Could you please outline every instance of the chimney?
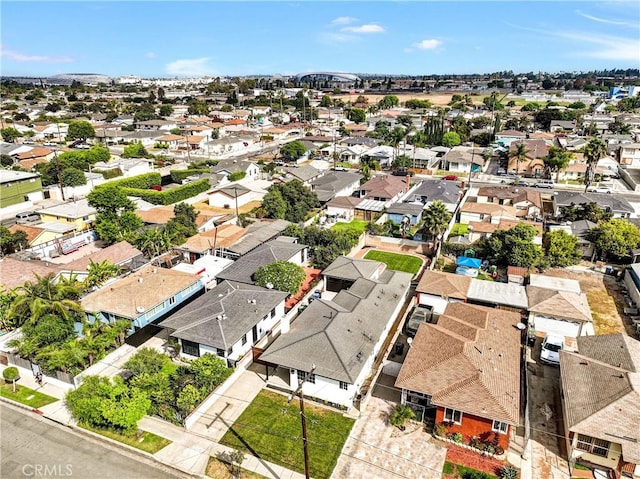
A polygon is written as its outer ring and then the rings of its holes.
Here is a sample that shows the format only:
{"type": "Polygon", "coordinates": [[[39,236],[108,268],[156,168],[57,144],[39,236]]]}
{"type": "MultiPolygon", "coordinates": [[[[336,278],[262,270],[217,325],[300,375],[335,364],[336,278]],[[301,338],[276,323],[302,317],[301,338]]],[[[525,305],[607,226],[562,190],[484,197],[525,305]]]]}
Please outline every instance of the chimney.
{"type": "Polygon", "coordinates": [[[410,180],[411,178],[409,174],[407,174],[406,177],[406,187],[405,192],[409,192],[410,188],[410,180]]]}

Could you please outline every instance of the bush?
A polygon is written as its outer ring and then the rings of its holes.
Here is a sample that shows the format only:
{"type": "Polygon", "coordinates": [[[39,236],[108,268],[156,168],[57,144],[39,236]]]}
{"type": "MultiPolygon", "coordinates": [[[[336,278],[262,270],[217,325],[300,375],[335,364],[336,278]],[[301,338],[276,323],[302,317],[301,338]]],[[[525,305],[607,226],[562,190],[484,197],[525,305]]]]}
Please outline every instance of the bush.
{"type": "Polygon", "coordinates": [[[151,187],[151,186],[161,184],[162,177],[160,173],[156,172],[151,172],[131,177],[109,182],[105,184],[96,186],[96,189],[106,186],[113,187],[119,187],[145,190],[151,187]]]}
{"type": "Polygon", "coordinates": [[[100,172],[103,176],[104,179],[110,179],[115,178],[121,176],[123,176],[123,173],[120,168],[113,168],[115,169],[105,170],[100,172]]]}
{"type": "Polygon", "coordinates": [[[15,380],[19,379],[19,372],[17,368],[15,367],[8,367],[3,370],[3,379],[7,382],[9,383],[14,381],[15,380]]]}
{"type": "Polygon", "coordinates": [[[434,430],[434,434],[439,437],[446,437],[448,432],[448,429],[446,425],[442,423],[439,423],[435,425],[434,430]]]}
{"type": "Polygon", "coordinates": [[[499,474],[500,479],[517,479],[518,475],[518,470],[514,467],[510,465],[505,465],[507,466],[504,466],[500,469],[499,474]]]}
{"type": "Polygon", "coordinates": [[[183,180],[190,176],[198,175],[202,173],[208,173],[210,170],[207,168],[188,168],[190,169],[176,170],[171,170],[170,173],[171,178],[174,183],[179,183],[183,180]]]}
{"type": "Polygon", "coordinates": [[[409,406],[401,404],[397,404],[392,413],[390,419],[390,423],[394,426],[401,428],[403,427],[406,420],[411,420],[416,418],[415,414],[413,410],[409,406]]]}
{"type": "Polygon", "coordinates": [[[242,171],[236,171],[238,172],[234,172],[229,175],[228,176],[228,180],[231,182],[238,181],[242,179],[246,176],[246,172],[242,171]]]}
{"type": "Polygon", "coordinates": [[[464,471],[462,474],[462,479],[491,479],[490,475],[484,472],[480,471],[464,471]]]}
{"type": "MultiPolygon", "coordinates": [[[[150,203],[158,205],[167,205],[176,203],[192,197],[209,189],[210,185],[208,179],[202,179],[194,182],[171,189],[172,190],[159,191],[126,187],[122,188],[126,195],[138,197],[150,203]]],[[[161,184],[159,181],[154,184],[161,184]]]]}

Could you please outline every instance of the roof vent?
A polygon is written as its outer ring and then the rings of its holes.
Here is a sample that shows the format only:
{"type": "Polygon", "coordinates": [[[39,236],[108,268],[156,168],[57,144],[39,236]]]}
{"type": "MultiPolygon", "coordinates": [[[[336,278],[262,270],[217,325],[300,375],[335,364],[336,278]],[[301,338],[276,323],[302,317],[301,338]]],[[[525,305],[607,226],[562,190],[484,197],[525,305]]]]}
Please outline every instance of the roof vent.
{"type": "Polygon", "coordinates": [[[143,278],[141,277],[138,278],[138,283],[143,283],[143,278]]]}
{"type": "Polygon", "coordinates": [[[582,361],[581,360],[579,364],[582,365],[589,365],[589,362],[585,360],[582,361]]]}

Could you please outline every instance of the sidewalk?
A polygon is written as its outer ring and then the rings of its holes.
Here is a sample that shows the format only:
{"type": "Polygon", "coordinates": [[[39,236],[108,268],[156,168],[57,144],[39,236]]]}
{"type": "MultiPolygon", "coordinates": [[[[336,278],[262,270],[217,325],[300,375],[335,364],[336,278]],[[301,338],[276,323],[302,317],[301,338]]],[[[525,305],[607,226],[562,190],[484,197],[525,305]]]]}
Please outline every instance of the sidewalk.
{"type": "MultiPolygon", "coordinates": [[[[171,444],[152,455],[157,461],[192,475],[203,477],[210,456],[216,457],[220,453],[229,453],[234,450],[216,442],[213,437],[208,437],[195,431],[191,432],[157,418],[146,416],[138,424],[139,428],[170,440],[171,444]]],[[[20,378],[18,384],[59,399],[59,400],[34,411],[49,419],[82,432],[64,405],[64,396],[73,386],[64,387],[64,383],[46,378],[41,387],[37,384],[30,370],[18,367],[20,378]]],[[[241,468],[263,475],[271,479],[303,479],[304,475],[246,454],[241,468]]],[[[245,380],[238,380],[229,390],[228,394],[234,397],[243,398],[247,401],[238,401],[233,416],[228,418],[233,422],[250,402],[250,395],[247,389],[248,383],[254,383],[256,378],[262,381],[256,373],[247,371],[245,380]]],[[[220,438],[226,432],[226,428],[214,428],[211,435],[220,438]]],[[[125,445],[121,446],[148,457],[148,454],[125,445]]],[[[12,401],[7,401],[27,409],[32,408],[12,401]]],[[[0,366],[0,372],[8,366],[0,366]]]]}

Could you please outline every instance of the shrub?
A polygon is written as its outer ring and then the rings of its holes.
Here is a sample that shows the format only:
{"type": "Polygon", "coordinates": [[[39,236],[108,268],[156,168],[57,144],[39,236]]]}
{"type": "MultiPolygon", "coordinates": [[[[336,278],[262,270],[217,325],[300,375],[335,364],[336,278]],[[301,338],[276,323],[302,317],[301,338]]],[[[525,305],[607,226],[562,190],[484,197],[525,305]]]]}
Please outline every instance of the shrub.
{"type": "MultiPolygon", "coordinates": [[[[126,187],[122,188],[125,193],[129,196],[139,197],[145,201],[158,205],[167,205],[176,203],[192,197],[209,189],[210,185],[208,179],[202,179],[194,182],[171,189],[172,190],[159,191],[126,187]]],[[[154,184],[161,184],[159,181],[154,184]]]]}
{"type": "Polygon", "coordinates": [[[401,428],[403,427],[406,420],[411,420],[416,418],[415,414],[413,410],[409,406],[401,404],[397,404],[392,413],[390,419],[390,423],[394,426],[401,428]]]}
{"type": "Polygon", "coordinates": [[[505,465],[507,466],[504,466],[500,469],[499,474],[500,479],[517,479],[518,475],[518,470],[514,467],[510,465],[505,465]]]}
{"type": "Polygon", "coordinates": [[[118,180],[101,185],[96,186],[96,188],[101,188],[105,186],[114,187],[123,187],[134,189],[141,189],[145,190],[151,187],[151,186],[161,184],[161,174],[157,172],[151,172],[144,174],[118,180]]]}
{"type": "Polygon", "coordinates": [[[19,379],[19,372],[17,368],[15,367],[9,367],[3,370],[3,379],[7,382],[12,382],[15,380],[19,379]]]}
{"type": "Polygon", "coordinates": [[[447,436],[448,430],[447,426],[443,423],[439,423],[435,425],[434,429],[434,433],[436,436],[443,437],[443,438],[447,436]]]}
{"type": "Polygon", "coordinates": [[[242,171],[236,171],[238,172],[234,172],[228,175],[228,180],[231,182],[237,181],[242,179],[246,176],[246,172],[242,171]]]}
{"type": "Polygon", "coordinates": [[[115,178],[121,176],[123,176],[123,173],[120,168],[113,168],[115,169],[105,170],[100,172],[102,175],[104,179],[110,179],[115,178]]]}
{"type": "Polygon", "coordinates": [[[462,479],[490,479],[491,477],[490,475],[484,472],[480,471],[471,471],[467,470],[462,473],[462,479]]]}
{"type": "Polygon", "coordinates": [[[458,443],[462,443],[463,441],[463,436],[460,432],[456,432],[451,435],[451,439],[455,442],[458,443]]]}

